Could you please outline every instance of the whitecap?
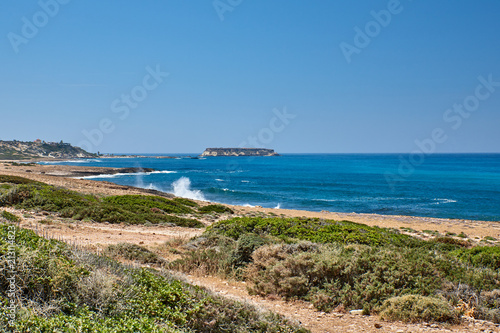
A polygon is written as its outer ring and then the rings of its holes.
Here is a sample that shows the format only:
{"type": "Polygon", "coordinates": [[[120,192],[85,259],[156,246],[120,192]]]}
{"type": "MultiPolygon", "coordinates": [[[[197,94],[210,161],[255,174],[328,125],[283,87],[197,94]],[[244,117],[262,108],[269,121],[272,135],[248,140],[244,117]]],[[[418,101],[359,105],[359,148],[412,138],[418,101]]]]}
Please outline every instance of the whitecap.
{"type": "Polygon", "coordinates": [[[76,179],[87,179],[106,178],[113,178],[131,176],[145,176],[155,174],[166,174],[177,173],[176,171],[172,171],[165,170],[161,171],[144,172],[126,173],[106,174],[78,177],[73,177],[76,179]]]}
{"type": "Polygon", "coordinates": [[[458,201],[453,199],[439,198],[435,198],[432,200],[437,201],[431,204],[438,204],[436,205],[450,203],[455,203],[458,201]]]}

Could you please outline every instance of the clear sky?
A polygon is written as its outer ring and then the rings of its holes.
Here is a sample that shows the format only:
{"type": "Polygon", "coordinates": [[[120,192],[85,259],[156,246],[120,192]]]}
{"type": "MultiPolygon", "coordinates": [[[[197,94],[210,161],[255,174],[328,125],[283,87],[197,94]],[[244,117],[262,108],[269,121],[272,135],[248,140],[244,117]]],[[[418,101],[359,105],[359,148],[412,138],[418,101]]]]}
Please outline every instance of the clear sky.
{"type": "Polygon", "coordinates": [[[259,146],[273,148],[282,153],[372,153],[425,151],[434,152],[500,152],[500,1],[428,0],[305,1],[293,0],[150,0],[146,1],[58,0],[2,0],[0,6],[0,139],[63,141],[95,151],[129,153],[200,153],[207,147],[259,146]]]}

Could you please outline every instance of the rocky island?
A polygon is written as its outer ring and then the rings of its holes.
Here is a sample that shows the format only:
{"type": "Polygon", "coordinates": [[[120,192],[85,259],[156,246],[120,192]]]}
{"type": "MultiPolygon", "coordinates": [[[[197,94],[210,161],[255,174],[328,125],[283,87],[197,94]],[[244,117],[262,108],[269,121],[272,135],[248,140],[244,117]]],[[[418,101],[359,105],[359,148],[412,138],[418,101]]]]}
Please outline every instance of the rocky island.
{"type": "Polygon", "coordinates": [[[201,155],[202,157],[211,156],[280,156],[273,149],[257,148],[207,148],[201,155]]]}

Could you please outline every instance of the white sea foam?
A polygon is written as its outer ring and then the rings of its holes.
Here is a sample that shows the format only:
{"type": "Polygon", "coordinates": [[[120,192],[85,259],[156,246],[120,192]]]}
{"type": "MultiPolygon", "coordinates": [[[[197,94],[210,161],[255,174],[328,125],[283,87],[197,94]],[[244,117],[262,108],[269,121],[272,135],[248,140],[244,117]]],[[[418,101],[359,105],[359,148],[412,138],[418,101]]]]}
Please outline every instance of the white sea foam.
{"type": "Polygon", "coordinates": [[[312,201],[316,201],[327,202],[335,202],[340,200],[334,199],[312,199],[312,201]]]}
{"type": "Polygon", "coordinates": [[[221,179],[215,179],[216,181],[223,182],[225,180],[221,179]]]}
{"type": "Polygon", "coordinates": [[[236,193],[236,191],[234,190],[232,190],[228,188],[221,188],[220,190],[224,192],[229,192],[236,193]]]}
{"type": "Polygon", "coordinates": [[[86,179],[105,178],[113,178],[129,176],[145,176],[155,174],[166,174],[177,173],[176,171],[172,171],[164,170],[162,171],[143,172],[127,173],[106,174],[95,175],[80,177],[75,177],[73,178],[80,179],[86,179]]]}
{"type": "Polygon", "coordinates": [[[99,163],[103,161],[96,159],[76,159],[78,160],[74,160],[56,161],[52,161],[54,162],[48,161],[38,162],[38,164],[50,165],[54,164],[73,163],[86,163],[95,162],[99,163]]]}
{"type": "Polygon", "coordinates": [[[246,180],[241,180],[242,183],[250,183],[250,181],[246,180]]]}
{"type": "Polygon", "coordinates": [[[452,199],[440,198],[435,198],[432,200],[437,201],[432,204],[436,204],[440,205],[438,204],[452,203],[456,203],[457,201],[452,199]]]}
{"type": "Polygon", "coordinates": [[[276,207],[273,208],[275,209],[281,209],[281,205],[279,202],[276,207]]]}
{"type": "Polygon", "coordinates": [[[256,207],[253,205],[251,205],[247,203],[248,204],[241,205],[244,207],[256,207]]]}
{"type": "Polygon", "coordinates": [[[172,184],[174,193],[175,196],[191,199],[197,200],[206,201],[206,200],[203,194],[200,190],[192,190],[191,187],[191,182],[189,178],[185,177],[181,177],[176,181],[172,184]]]}

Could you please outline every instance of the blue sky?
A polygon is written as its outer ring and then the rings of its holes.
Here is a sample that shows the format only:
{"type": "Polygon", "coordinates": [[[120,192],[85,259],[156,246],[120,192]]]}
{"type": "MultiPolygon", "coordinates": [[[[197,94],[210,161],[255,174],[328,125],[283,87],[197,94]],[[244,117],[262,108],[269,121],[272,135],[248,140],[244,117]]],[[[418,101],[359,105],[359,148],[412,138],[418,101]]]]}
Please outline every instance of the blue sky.
{"type": "Polygon", "coordinates": [[[66,141],[93,151],[132,153],[197,153],[208,147],[263,146],[285,153],[381,153],[422,151],[437,152],[500,152],[500,19],[500,1],[466,1],[395,0],[387,1],[302,1],[280,0],[154,1],[40,0],[3,0],[0,9],[0,139],[66,141]]]}

